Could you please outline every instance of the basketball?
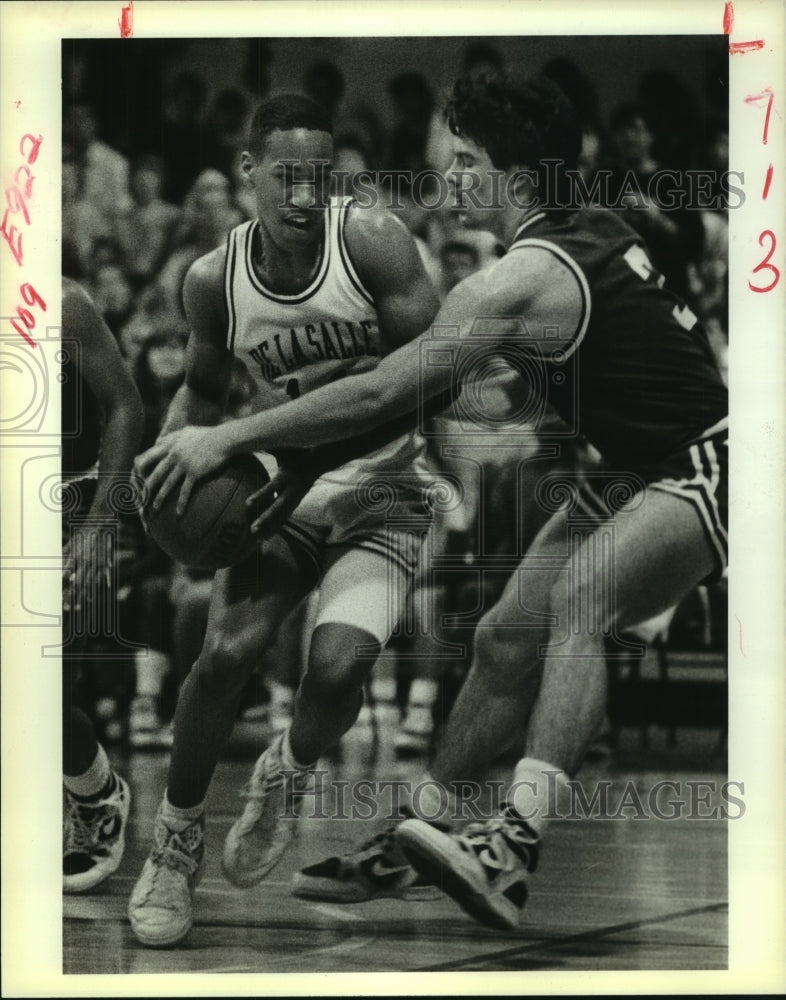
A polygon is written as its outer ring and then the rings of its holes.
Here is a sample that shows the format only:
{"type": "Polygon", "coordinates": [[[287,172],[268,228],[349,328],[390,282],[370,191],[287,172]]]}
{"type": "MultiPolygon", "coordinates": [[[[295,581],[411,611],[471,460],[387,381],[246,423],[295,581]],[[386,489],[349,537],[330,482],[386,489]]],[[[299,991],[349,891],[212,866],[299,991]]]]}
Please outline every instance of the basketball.
{"type": "Polygon", "coordinates": [[[149,534],[166,553],[182,565],[195,569],[214,570],[234,565],[253,552],[259,541],[251,532],[250,522],[245,505],[246,500],[269,481],[269,476],[260,462],[249,454],[233,458],[214,473],[196,483],[184,513],[178,517],[176,510],[179,488],[167,496],[159,509],[145,511],[145,522],[149,534]]]}

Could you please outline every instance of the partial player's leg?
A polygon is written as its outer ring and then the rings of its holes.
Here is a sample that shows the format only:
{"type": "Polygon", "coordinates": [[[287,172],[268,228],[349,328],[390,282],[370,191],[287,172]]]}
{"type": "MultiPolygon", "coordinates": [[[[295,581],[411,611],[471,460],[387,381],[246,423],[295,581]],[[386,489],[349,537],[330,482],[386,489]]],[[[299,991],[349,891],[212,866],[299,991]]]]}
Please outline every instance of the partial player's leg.
{"type": "MultiPolygon", "coordinates": [[[[537,864],[540,836],[548,809],[560,805],[549,800],[576,770],[602,719],[606,700],[605,638],[613,627],[618,633],[671,607],[717,568],[717,553],[705,533],[699,513],[690,501],[652,488],[646,491],[640,506],[617,515],[610,559],[599,558],[600,531],[589,537],[565,566],[550,591],[550,611],[556,616],[543,666],[543,672],[528,722],[522,717],[525,756],[517,765],[502,815],[486,822],[470,825],[461,836],[446,836],[415,819],[399,827],[399,839],[408,857],[425,876],[442,879],[445,889],[470,915],[493,926],[517,927],[526,896],[526,880],[537,864]]],[[[509,676],[512,685],[516,684],[516,667],[511,660],[509,676]]],[[[477,711],[486,714],[481,701],[477,711]]]]}
{"type": "Polygon", "coordinates": [[[258,655],[271,638],[277,626],[303,593],[303,579],[297,560],[286,542],[276,537],[256,556],[215,576],[206,635],[201,654],[181,688],[175,715],[174,734],[166,794],[155,823],[155,846],[134,889],[129,904],[129,916],[134,933],[143,945],[168,946],[182,939],[191,927],[193,895],[203,855],[204,799],[220,755],[233,727],[243,687],[254,669],[258,655]]]}
{"type": "MultiPolygon", "coordinates": [[[[129,787],[122,777],[114,772],[104,748],[98,743],[92,722],[85,712],[71,703],[71,682],[64,685],[63,738],[63,891],[69,893],[85,892],[95,888],[116,871],[122,859],[125,844],[124,835],[130,804],[129,787]]],[[[63,667],[64,677],[72,677],[71,666],[66,662],[63,667]]]]}
{"type": "Polygon", "coordinates": [[[551,594],[568,558],[568,535],[566,514],[557,512],[542,528],[516,571],[509,580],[498,602],[481,617],[474,635],[472,665],[449,716],[430,771],[430,776],[447,787],[454,781],[474,780],[485,775],[490,763],[505,752],[520,748],[527,720],[539,686],[542,667],[539,651],[548,638],[551,619],[551,594]]]}
{"type": "MultiPolygon", "coordinates": [[[[511,580],[502,599],[511,620],[531,626],[501,633],[500,649],[492,654],[490,643],[496,632],[491,627],[476,632],[475,660],[482,655],[490,668],[486,675],[477,667],[471,672],[448,721],[443,738],[450,748],[449,753],[441,743],[436,763],[442,753],[448,762],[455,759],[454,770],[434,769],[419,782],[418,800],[414,805],[430,816],[436,816],[443,801],[434,786],[433,777],[447,784],[455,778],[465,778],[482,770],[500,751],[500,734],[503,722],[511,731],[510,741],[519,736],[533,697],[517,673],[512,681],[502,658],[513,657],[509,666],[523,669],[522,640],[530,644],[534,661],[538,643],[546,642],[547,628],[534,611],[546,612],[551,586],[558,575],[567,550],[564,518],[557,514],[533,544],[531,561],[525,560],[518,575],[511,580]],[[521,608],[520,579],[528,610],[521,608]],[[469,684],[469,698],[464,692],[469,684]]],[[[340,902],[357,902],[388,895],[414,899],[434,897],[429,881],[418,877],[395,844],[396,817],[391,817],[393,824],[374,841],[341,858],[331,857],[300,872],[292,888],[297,896],[340,902]]],[[[403,815],[411,815],[412,804],[402,799],[403,815]]],[[[489,623],[498,613],[498,605],[482,620],[489,623]]],[[[539,672],[540,666],[534,662],[531,669],[539,672]]],[[[442,826],[450,820],[444,815],[442,826]]]]}
{"type": "Polygon", "coordinates": [[[174,718],[174,742],[168,776],[167,797],[171,804],[180,808],[192,808],[203,802],[216,764],[234,725],[242,690],[255,668],[260,654],[270,641],[279,624],[302,595],[304,588],[299,565],[288,544],[278,537],[268,542],[260,555],[231,568],[217,572],[214,582],[204,643],[198,659],[182,686],[174,718]]]}
{"type": "Polygon", "coordinates": [[[356,721],[363,701],[363,685],[396,623],[396,614],[408,584],[409,572],[381,553],[354,546],[339,546],[328,549],[306,670],[296,694],[293,720],[289,730],[260,757],[252,782],[258,793],[230,832],[224,848],[224,871],[233,883],[243,886],[255,884],[273,868],[293,835],[297,801],[310,785],[309,776],[318,758],[334,746],[356,721]]]}
{"type": "MultiPolygon", "coordinates": [[[[130,805],[130,793],[127,783],[112,768],[105,750],[98,742],[92,721],[79,704],[81,661],[86,642],[84,635],[75,635],[74,604],[79,601],[96,602],[98,608],[107,608],[110,597],[107,593],[96,594],[74,593],[68,569],[63,583],[64,605],[63,623],[62,706],[63,831],[63,890],[67,893],[85,892],[95,888],[116,871],[122,859],[125,843],[125,831],[130,805]]],[[[79,501],[74,513],[63,515],[63,541],[65,547],[69,541],[71,521],[89,510],[97,483],[94,479],[72,481],[67,488],[76,492],[79,501]]],[[[64,554],[68,560],[69,554],[67,546],[64,554]]]]}

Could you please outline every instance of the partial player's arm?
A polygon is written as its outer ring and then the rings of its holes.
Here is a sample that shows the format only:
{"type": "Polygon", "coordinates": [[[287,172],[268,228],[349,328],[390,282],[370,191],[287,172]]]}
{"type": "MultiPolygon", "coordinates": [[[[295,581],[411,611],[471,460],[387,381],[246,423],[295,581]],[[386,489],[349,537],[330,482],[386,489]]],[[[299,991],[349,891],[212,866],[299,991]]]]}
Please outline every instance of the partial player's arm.
{"type": "Polygon", "coordinates": [[[439,297],[427,274],[413,237],[402,221],[388,211],[354,208],[349,211],[345,229],[345,238],[350,257],[361,281],[372,297],[377,314],[383,353],[387,354],[413,340],[429,327],[439,310],[439,297]]]}
{"type": "Polygon", "coordinates": [[[183,302],[190,329],[186,360],[186,371],[184,384],[172,400],[159,440],[138,458],[137,467],[146,480],[150,500],[156,508],[184,474],[172,445],[179,439],[199,438],[199,446],[191,450],[194,457],[194,478],[209,473],[226,459],[212,445],[212,435],[203,443],[202,437],[219,422],[224,412],[230,387],[234,357],[226,344],[227,317],[223,286],[224,250],[219,248],[196,261],[187,272],[183,289],[183,302]]]}
{"type": "Polygon", "coordinates": [[[144,414],[138,390],[124,362],[115,339],[84,290],[73,281],[63,280],[62,322],[64,335],[80,342],[81,375],[97,400],[103,416],[103,426],[98,462],[101,475],[90,513],[97,516],[111,513],[108,495],[113,486],[130,472],[142,433],[144,414]]]}
{"type": "MultiPolygon", "coordinates": [[[[464,358],[471,351],[474,369],[481,351],[493,354],[500,342],[514,340],[524,349],[541,350],[545,326],[549,328],[549,351],[569,345],[589,308],[572,272],[549,252],[537,248],[517,251],[458,284],[446,298],[431,328],[424,334],[385,357],[373,371],[324,386],[282,406],[232,423],[221,430],[227,454],[287,447],[305,439],[316,446],[356,436],[360,427],[367,431],[409,414],[412,427],[416,426],[418,403],[458,389],[455,383],[464,358]],[[425,351],[439,352],[441,364],[429,364],[425,351]],[[477,335],[481,325],[485,336],[477,335]]],[[[445,394],[441,400],[446,406],[450,399],[445,394]]]]}
{"type": "Polygon", "coordinates": [[[224,412],[230,385],[233,360],[226,343],[228,321],[223,289],[224,249],[220,248],[197,260],[187,271],[183,288],[183,302],[191,333],[187,344],[185,381],[171,403],[162,431],[162,436],[187,425],[213,425],[218,423],[224,412]]]}
{"type": "MultiPolygon", "coordinates": [[[[111,502],[112,491],[119,484],[127,481],[141,437],[144,415],[140,396],[120,353],[116,340],[84,290],[74,282],[64,278],[62,301],[62,325],[64,336],[76,340],[80,346],[81,376],[94,396],[103,416],[103,425],[98,457],[99,475],[96,492],[83,528],[89,531],[90,523],[115,515],[111,502]]],[[[80,565],[73,564],[73,552],[91,552],[89,541],[79,545],[76,541],[64,554],[67,581],[71,586],[78,602],[82,593],[94,594],[94,578],[109,568],[101,559],[106,553],[99,553],[99,560],[90,560],[80,565]]],[[[66,594],[66,604],[72,602],[71,594],[66,594]]]]}
{"type": "MultiPolygon", "coordinates": [[[[442,328],[437,342],[432,329],[383,360],[373,372],[334,383],[266,414],[267,427],[245,425],[259,445],[272,450],[292,435],[305,434],[322,444],[313,451],[312,477],[365,454],[417,426],[418,419],[439,414],[456,399],[462,388],[457,377],[463,350],[472,350],[474,363],[482,360],[481,346],[493,353],[500,340],[514,340],[527,350],[527,339],[533,331],[537,350],[544,327],[549,326],[549,349],[566,348],[586,324],[590,302],[585,302],[574,273],[546,250],[519,250],[488,271],[467,279],[451,291],[433,325],[442,328]],[[425,349],[453,356],[453,365],[422,366],[425,349]],[[495,337],[471,339],[477,320],[494,330],[495,337]],[[358,436],[358,426],[371,428],[358,436]]],[[[253,513],[252,530],[266,536],[275,532],[293,509],[303,490],[293,491],[288,477],[299,483],[305,478],[297,458],[285,461],[278,475],[248,501],[253,513]]]]}

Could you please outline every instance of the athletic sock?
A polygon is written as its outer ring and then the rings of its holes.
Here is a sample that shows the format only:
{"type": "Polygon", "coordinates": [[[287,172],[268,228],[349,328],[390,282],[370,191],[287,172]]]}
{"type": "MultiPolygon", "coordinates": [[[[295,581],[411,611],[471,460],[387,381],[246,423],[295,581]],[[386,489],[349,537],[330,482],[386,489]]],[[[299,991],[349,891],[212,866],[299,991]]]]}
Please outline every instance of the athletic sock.
{"type": "Polygon", "coordinates": [[[80,775],[72,776],[64,775],[63,782],[68,791],[77,798],[87,800],[94,799],[96,800],[111,792],[114,788],[115,780],[108,757],[103,747],[99,744],[95,759],[86,772],[80,775]]]}
{"type": "Polygon", "coordinates": [[[558,805],[568,788],[568,775],[560,768],[547,762],[533,758],[522,758],[515,766],[512,786],[508,790],[503,811],[508,818],[521,820],[535,836],[541,837],[548,820],[559,817],[558,805]]]}
{"type": "Polygon", "coordinates": [[[308,764],[304,764],[296,760],[291,747],[290,736],[291,727],[288,727],[284,734],[281,745],[281,760],[285,770],[295,770],[306,771],[315,767],[316,761],[308,764]]]}
{"type": "Polygon", "coordinates": [[[176,833],[181,833],[201,817],[204,811],[204,800],[195,806],[189,807],[178,807],[171,804],[165,792],[160,811],[161,818],[169,829],[176,833]]]}

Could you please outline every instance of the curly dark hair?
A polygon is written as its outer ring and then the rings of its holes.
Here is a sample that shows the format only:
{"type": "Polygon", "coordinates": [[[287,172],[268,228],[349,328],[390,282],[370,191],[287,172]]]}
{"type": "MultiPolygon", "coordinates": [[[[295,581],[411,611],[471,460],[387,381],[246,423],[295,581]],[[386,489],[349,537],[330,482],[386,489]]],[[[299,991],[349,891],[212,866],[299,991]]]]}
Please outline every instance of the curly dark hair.
{"type": "Polygon", "coordinates": [[[462,77],[455,83],[446,110],[448,124],[453,134],[468,139],[484,149],[497,169],[506,170],[515,166],[536,170],[543,160],[561,160],[563,170],[577,170],[582,139],[580,124],[572,104],[556,83],[544,76],[536,76],[517,83],[510,75],[502,79],[483,76],[479,78],[462,77]]]}

